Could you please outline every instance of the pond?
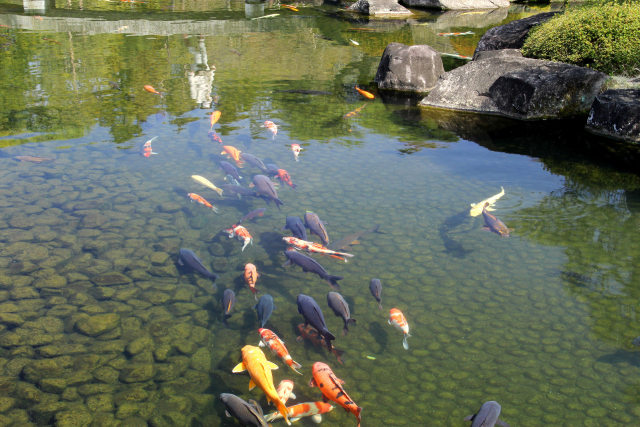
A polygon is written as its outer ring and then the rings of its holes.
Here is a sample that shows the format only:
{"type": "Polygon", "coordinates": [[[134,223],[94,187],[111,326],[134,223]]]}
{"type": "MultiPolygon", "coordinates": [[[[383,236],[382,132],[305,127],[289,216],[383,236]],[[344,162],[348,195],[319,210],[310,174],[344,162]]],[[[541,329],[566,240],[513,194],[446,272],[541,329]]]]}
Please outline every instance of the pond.
{"type": "MultiPolygon", "coordinates": [[[[640,352],[631,342],[640,332],[636,310],[640,293],[640,177],[605,162],[606,151],[584,149],[606,146],[572,122],[536,125],[418,109],[413,101],[378,94],[372,81],[383,50],[388,43],[428,44],[443,53],[447,70],[463,64],[487,29],[549,8],[433,13],[416,10],[410,19],[372,19],[343,13],[337,5],[300,3],[297,12],[275,3],[75,0],[66,2],[0,4],[0,369],[0,425],[232,426],[238,422],[225,416],[220,392],[257,400],[266,412],[274,411],[260,389],[248,390],[249,376],[230,372],[241,360],[241,347],[259,344],[256,299],[243,280],[244,265],[252,262],[258,270],[257,296],[272,295],[276,307],[265,326],[277,333],[302,368],[299,376],[266,349],[267,359],[279,366],[273,380],[294,379],[295,403],[321,400],[320,390],[309,387],[313,362],[327,362],[362,411],[362,426],[463,426],[486,400],[502,404],[501,418],[511,425],[632,425],[640,413],[640,352]],[[343,322],[325,303],[331,286],[316,274],[285,264],[285,217],[303,215],[314,211],[324,223],[331,243],[347,237],[349,260],[312,255],[330,274],[344,277],[338,283],[356,321],[343,336],[343,322]],[[220,187],[232,183],[220,167],[224,144],[288,171],[295,189],[283,182],[276,188],[282,207],[251,196],[220,195],[191,178],[199,174],[220,187]],[[308,341],[299,342],[297,294],[311,295],[321,308],[341,358],[308,341]],[[507,238],[483,229],[483,215],[470,217],[470,206],[502,191],[491,212],[511,230],[507,238]],[[177,264],[179,249],[190,248],[217,277],[216,283],[177,264]],[[254,239],[246,248],[223,232],[250,211],[266,207],[264,215],[242,222],[254,239]],[[403,333],[388,324],[390,308],[400,308],[410,325],[409,350],[403,349],[403,333]],[[225,326],[221,299],[225,288],[235,291],[236,300],[225,326]],[[381,310],[368,288],[372,277],[382,281],[381,310]],[[191,201],[187,193],[198,193],[219,211],[191,201]],[[356,84],[377,96],[369,101],[355,91],[356,84]],[[290,144],[301,145],[297,162],[290,144]]],[[[325,425],[355,426],[355,417],[338,407],[323,416],[325,425]]],[[[247,187],[262,170],[245,161],[238,184],[247,187]]],[[[307,417],[299,425],[314,425],[307,417]]]]}

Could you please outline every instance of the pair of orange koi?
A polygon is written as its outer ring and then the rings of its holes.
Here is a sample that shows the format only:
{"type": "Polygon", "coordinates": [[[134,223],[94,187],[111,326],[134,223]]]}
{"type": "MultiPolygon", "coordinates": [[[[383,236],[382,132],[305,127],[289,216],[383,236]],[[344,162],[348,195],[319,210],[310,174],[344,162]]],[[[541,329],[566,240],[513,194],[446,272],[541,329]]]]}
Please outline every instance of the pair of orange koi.
{"type": "Polygon", "coordinates": [[[285,242],[291,245],[296,249],[305,251],[311,253],[315,253],[324,254],[334,258],[340,259],[346,262],[348,260],[344,257],[353,257],[354,255],[349,253],[339,252],[329,249],[321,244],[315,242],[307,241],[291,236],[286,236],[282,238],[285,242]]]}
{"type": "Polygon", "coordinates": [[[218,209],[201,196],[195,193],[188,193],[187,195],[191,200],[201,204],[211,209],[215,212],[218,213],[218,209]]]}

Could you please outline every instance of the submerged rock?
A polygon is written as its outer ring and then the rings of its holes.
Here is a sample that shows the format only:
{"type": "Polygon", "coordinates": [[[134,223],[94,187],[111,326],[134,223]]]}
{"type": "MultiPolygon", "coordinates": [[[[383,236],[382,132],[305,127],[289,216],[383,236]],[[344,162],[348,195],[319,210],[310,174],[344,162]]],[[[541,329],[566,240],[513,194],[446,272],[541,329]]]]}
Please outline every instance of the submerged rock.
{"type": "Polygon", "coordinates": [[[586,129],[593,133],[615,139],[638,143],[640,140],[640,89],[616,89],[614,90],[608,90],[598,95],[593,103],[587,120],[586,129]]]}
{"type": "Polygon", "coordinates": [[[457,10],[480,9],[486,9],[505,8],[510,6],[510,0],[401,0],[401,3],[409,7],[418,8],[422,8],[444,10],[457,10]]]}
{"type": "Polygon", "coordinates": [[[348,10],[367,15],[380,15],[407,16],[412,14],[412,12],[399,4],[396,0],[358,0],[347,8],[348,10]]]}
{"type": "Polygon", "coordinates": [[[109,313],[105,314],[100,314],[93,316],[83,316],[79,317],[75,324],[75,329],[83,334],[94,337],[112,331],[118,327],[120,323],[120,315],[116,313],[109,313]]]}
{"type": "Polygon", "coordinates": [[[409,46],[399,43],[390,43],[383,52],[374,81],[378,84],[378,89],[387,89],[400,91],[421,92],[427,92],[434,87],[439,77],[445,73],[441,58],[437,51],[427,45],[415,45],[409,46]]]}

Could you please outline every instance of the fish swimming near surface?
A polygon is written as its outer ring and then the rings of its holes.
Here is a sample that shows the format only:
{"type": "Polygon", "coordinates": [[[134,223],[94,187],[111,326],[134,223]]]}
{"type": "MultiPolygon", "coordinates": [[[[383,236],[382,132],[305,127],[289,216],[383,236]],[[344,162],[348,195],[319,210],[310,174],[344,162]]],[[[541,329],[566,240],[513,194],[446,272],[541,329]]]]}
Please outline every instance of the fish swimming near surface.
{"type": "Polygon", "coordinates": [[[232,371],[234,373],[242,372],[247,370],[251,378],[248,389],[252,390],[256,385],[262,389],[266,396],[268,402],[273,402],[289,426],[291,424],[288,418],[288,412],[286,406],[280,399],[274,386],[271,370],[278,369],[277,365],[268,361],[260,348],[246,344],[242,349],[242,362],[235,366],[232,371]]]}
{"type": "Polygon", "coordinates": [[[205,199],[201,196],[195,193],[187,193],[188,196],[191,200],[203,205],[217,213],[219,212],[218,209],[205,199]]]}
{"type": "Polygon", "coordinates": [[[344,323],[343,334],[345,336],[348,332],[348,325],[351,323],[356,325],[356,319],[351,318],[349,306],[345,300],[342,295],[336,292],[329,292],[327,295],[327,302],[328,306],[332,309],[336,316],[341,317],[344,323]]]}
{"type": "Polygon", "coordinates": [[[242,152],[236,148],[232,146],[224,145],[226,146],[222,146],[223,150],[220,154],[227,155],[235,161],[238,166],[240,166],[244,163],[242,159],[241,158],[241,154],[242,152]]]}
{"type": "Polygon", "coordinates": [[[244,243],[243,244],[241,251],[245,251],[244,250],[248,244],[252,244],[253,239],[249,232],[244,226],[235,224],[228,229],[223,230],[223,232],[228,233],[228,237],[231,238],[237,237],[236,238],[244,243]]]}
{"type": "Polygon", "coordinates": [[[504,223],[493,215],[487,212],[486,207],[488,207],[489,203],[485,204],[485,209],[483,209],[482,213],[485,223],[484,228],[497,234],[504,237],[509,237],[510,229],[506,227],[504,223]]]}
{"type": "Polygon", "coordinates": [[[275,139],[278,129],[277,125],[272,121],[266,120],[262,126],[263,127],[267,128],[272,134],[272,139],[275,139]]]}
{"type": "Polygon", "coordinates": [[[284,379],[286,380],[281,380],[276,389],[278,395],[285,405],[289,399],[296,399],[296,396],[293,391],[294,384],[292,380],[284,379]]]}
{"type": "Polygon", "coordinates": [[[227,319],[231,316],[231,312],[233,307],[235,303],[235,294],[233,290],[229,289],[225,289],[223,293],[222,301],[223,311],[223,323],[227,326],[227,319]]]}
{"type": "Polygon", "coordinates": [[[199,175],[192,175],[191,178],[195,180],[197,182],[214,191],[220,196],[222,196],[223,192],[223,190],[214,185],[214,184],[207,179],[199,175]]]}
{"type": "Polygon", "coordinates": [[[373,278],[370,282],[369,288],[371,293],[378,303],[379,309],[382,309],[381,298],[382,284],[380,280],[381,279],[373,278]]]}
{"type": "Polygon", "coordinates": [[[256,156],[252,154],[244,152],[240,153],[240,158],[247,163],[259,169],[263,172],[267,172],[267,168],[266,166],[262,160],[256,156]]]}
{"type": "Polygon", "coordinates": [[[213,142],[216,142],[220,144],[220,145],[224,145],[222,140],[219,134],[218,134],[214,131],[212,130],[208,132],[208,136],[210,136],[213,142]]]}
{"type": "Polygon", "coordinates": [[[323,223],[318,216],[318,215],[311,211],[307,211],[304,216],[305,226],[309,229],[312,234],[316,234],[322,241],[323,245],[327,246],[329,243],[329,237],[323,223]]]}
{"type": "Polygon", "coordinates": [[[340,276],[331,275],[316,261],[310,257],[293,250],[288,250],[284,252],[288,260],[285,264],[286,265],[290,263],[300,266],[304,272],[311,272],[316,274],[321,278],[327,281],[334,289],[339,290],[340,287],[337,281],[342,279],[344,277],[340,276]]]}
{"type": "Polygon", "coordinates": [[[393,326],[402,331],[404,335],[403,340],[403,347],[406,351],[410,348],[406,339],[411,336],[409,333],[409,325],[404,315],[400,310],[396,308],[392,308],[390,311],[390,317],[388,323],[393,326]]]}
{"type": "Polygon", "coordinates": [[[260,19],[271,18],[279,16],[278,12],[273,14],[270,14],[257,17],[251,18],[251,20],[256,20],[260,19]]]}
{"type": "Polygon", "coordinates": [[[273,200],[279,210],[281,205],[285,204],[279,199],[273,183],[267,176],[263,175],[255,175],[253,178],[253,184],[255,185],[256,193],[263,197],[267,203],[272,200],[273,200]]]}
{"type": "MultiPolygon", "coordinates": [[[[296,338],[296,341],[300,343],[301,342],[306,341],[310,343],[314,346],[320,348],[324,348],[326,343],[323,336],[315,329],[312,326],[302,323],[297,325],[297,329],[299,334],[296,338]]],[[[345,351],[337,349],[335,346],[332,346],[331,353],[335,355],[338,363],[343,364],[342,356],[345,351]]]]}
{"type": "Polygon", "coordinates": [[[258,332],[261,338],[260,347],[266,346],[275,354],[282,359],[282,361],[298,374],[303,375],[299,370],[303,366],[293,360],[283,341],[271,330],[264,328],[259,328],[258,332]]]}
{"type": "Polygon", "coordinates": [[[275,308],[272,295],[266,294],[261,296],[254,308],[255,309],[260,323],[260,327],[263,328],[268,320],[272,314],[275,308]]]}
{"type": "Polygon", "coordinates": [[[254,218],[264,216],[264,212],[266,211],[266,208],[261,208],[252,211],[243,216],[238,222],[238,224],[240,224],[245,221],[248,221],[254,218]]]}
{"type": "Polygon", "coordinates": [[[285,4],[281,4],[281,7],[283,7],[295,12],[298,12],[299,10],[299,9],[292,5],[285,4]]]}
{"type": "Polygon", "coordinates": [[[291,149],[294,155],[295,162],[296,161],[300,160],[298,159],[300,151],[303,149],[299,144],[294,144],[296,143],[292,144],[291,145],[291,149]]]}
{"type": "Polygon", "coordinates": [[[324,338],[330,352],[332,348],[331,340],[335,340],[335,337],[328,329],[322,312],[316,301],[311,297],[300,293],[297,297],[298,312],[305,318],[305,326],[310,325],[318,331],[320,335],[324,338]]]}
{"type": "Polygon", "coordinates": [[[499,416],[501,411],[501,407],[497,401],[488,401],[483,404],[478,412],[465,418],[464,421],[472,421],[471,427],[492,427],[496,425],[504,427],[509,427],[509,424],[499,419],[499,416]]]}
{"type": "Polygon", "coordinates": [[[257,269],[255,265],[251,263],[247,263],[244,268],[244,279],[246,284],[248,285],[257,302],[257,297],[256,295],[258,291],[256,287],[255,287],[257,280],[259,276],[257,269]]]}
{"type": "Polygon", "coordinates": [[[255,191],[251,189],[239,185],[231,184],[224,184],[220,186],[226,194],[232,194],[239,198],[239,197],[243,196],[247,196],[258,197],[255,191]]]}
{"type": "Polygon", "coordinates": [[[469,212],[470,216],[475,217],[481,215],[484,208],[487,203],[489,204],[487,207],[487,211],[495,211],[492,207],[496,202],[499,199],[504,196],[505,192],[503,187],[501,187],[501,191],[494,195],[477,203],[470,203],[471,208],[469,212]]]}
{"type": "Polygon", "coordinates": [[[215,282],[218,277],[215,273],[210,272],[203,264],[202,262],[192,250],[184,248],[179,249],[178,264],[193,270],[207,278],[208,278],[215,282]]]}
{"type": "Polygon", "coordinates": [[[245,426],[268,427],[267,421],[265,421],[262,409],[256,401],[250,399],[248,402],[241,398],[233,394],[227,393],[221,393],[219,397],[225,406],[226,408],[225,414],[229,417],[233,416],[241,422],[245,426]]]}
{"type": "Polygon", "coordinates": [[[243,179],[242,178],[239,174],[237,168],[228,162],[221,160],[220,162],[219,160],[219,165],[222,169],[227,175],[230,175],[237,180],[243,179]]]}
{"type": "Polygon", "coordinates": [[[221,112],[216,110],[215,112],[210,113],[210,120],[211,130],[212,130],[214,125],[215,125],[221,116],[221,112]]]}
{"type": "Polygon", "coordinates": [[[299,217],[295,216],[287,216],[285,221],[285,225],[282,230],[289,229],[293,234],[293,236],[302,240],[307,240],[307,236],[306,229],[302,221],[299,217]]]}
{"type": "Polygon", "coordinates": [[[22,162],[41,163],[54,161],[54,158],[43,157],[35,156],[23,155],[19,155],[21,156],[15,156],[14,159],[22,162]]]}
{"type": "Polygon", "coordinates": [[[156,90],[153,86],[149,85],[144,85],[143,88],[145,91],[162,96],[162,94],[156,90]]]}
{"type": "Polygon", "coordinates": [[[358,244],[360,243],[359,239],[365,235],[371,233],[375,232],[379,232],[380,224],[376,224],[373,228],[359,231],[348,235],[339,240],[326,246],[333,250],[341,250],[351,245],[358,244]]]}
{"type": "Polygon", "coordinates": [[[343,388],[344,381],[340,379],[336,376],[328,365],[322,362],[315,362],[312,368],[312,378],[310,386],[319,388],[325,399],[336,403],[355,416],[358,422],[357,426],[360,427],[361,419],[361,414],[362,408],[358,406],[349,396],[343,388]]]}
{"type": "Polygon", "coordinates": [[[360,88],[356,85],[355,88],[356,91],[361,95],[367,99],[371,99],[371,100],[375,98],[375,96],[371,93],[367,91],[360,88]]]}
{"type": "Polygon", "coordinates": [[[286,170],[282,169],[277,169],[277,176],[279,180],[283,183],[288,185],[292,188],[294,189],[298,186],[297,185],[293,183],[289,174],[286,170]]]}
{"type": "Polygon", "coordinates": [[[297,238],[293,236],[286,236],[282,238],[284,241],[293,247],[298,250],[302,250],[311,253],[316,253],[330,256],[331,257],[343,260],[345,262],[347,262],[347,257],[353,257],[354,255],[349,253],[333,251],[324,246],[319,243],[309,241],[305,241],[297,238]]]}
{"type": "MultiPolygon", "coordinates": [[[[334,406],[328,403],[320,401],[314,402],[307,402],[287,407],[290,419],[293,423],[304,417],[311,417],[313,421],[317,424],[322,421],[322,414],[329,412],[334,409],[334,406]]],[[[281,418],[281,416],[278,412],[274,412],[265,416],[265,422],[272,422],[281,418]]]]}
{"type": "Polygon", "coordinates": [[[149,158],[151,155],[158,154],[157,152],[153,152],[152,146],[152,142],[156,139],[157,139],[157,136],[154,136],[154,137],[148,140],[143,144],[142,153],[141,153],[144,157],[149,158]]]}
{"type": "Polygon", "coordinates": [[[279,167],[276,164],[272,163],[267,163],[269,164],[265,164],[267,169],[266,168],[265,174],[271,177],[276,177],[278,174],[279,167]]]}

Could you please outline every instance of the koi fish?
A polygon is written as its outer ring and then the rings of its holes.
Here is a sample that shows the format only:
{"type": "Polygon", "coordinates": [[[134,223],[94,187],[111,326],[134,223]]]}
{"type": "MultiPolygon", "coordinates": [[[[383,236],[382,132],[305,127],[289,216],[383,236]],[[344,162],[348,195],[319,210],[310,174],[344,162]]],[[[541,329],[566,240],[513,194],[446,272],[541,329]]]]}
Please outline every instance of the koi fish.
{"type": "MultiPolygon", "coordinates": [[[[302,342],[306,340],[316,347],[321,348],[325,348],[325,341],[321,334],[315,329],[310,325],[306,326],[302,323],[297,325],[297,329],[299,334],[296,339],[297,342],[302,342]]],[[[344,351],[338,349],[333,345],[330,352],[336,356],[337,363],[343,364],[342,357],[344,351]]]]}
{"type": "Polygon", "coordinates": [[[223,150],[221,153],[223,155],[227,155],[233,159],[239,167],[243,164],[243,161],[240,156],[241,156],[241,151],[236,148],[232,146],[224,145],[226,146],[222,146],[223,150]]]}
{"type": "Polygon", "coordinates": [[[329,237],[323,222],[319,219],[318,215],[310,211],[306,211],[304,216],[305,226],[309,229],[312,234],[316,234],[321,240],[326,247],[329,243],[329,237]]]}
{"type": "Polygon", "coordinates": [[[438,36],[443,36],[447,37],[452,36],[460,36],[471,35],[475,34],[471,31],[467,31],[465,32],[445,32],[437,33],[438,36]]]}
{"type": "Polygon", "coordinates": [[[509,427],[509,424],[499,419],[499,416],[501,411],[501,407],[499,403],[495,401],[488,401],[483,404],[478,412],[463,419],[466,421],[472,421],[471,427],[492,427],[496,425],[499,425],[503,427],[509,427]]]}
{"type": "Polygon", "coordinates": [[[340,379],[336,376],[328,365],[322,362],[315,362],[312,368],[312,372],[313,378],[310,383],[311,387],[318,387],[322,393],[325,399],[335,402],[341,406],[347,411],[353,413],[358,422],[357,426],[360,427],[361,419],[361,414],[362,408],[358,406],[347,394],[343,387],[344,381],[340,379]]]}
{"type": "Polygon", "coordinates": [[[327,345],[327,347],[331,352],[332,346],[331,340],[335,340],[335,336],[328,330],[322,311],[316,302],[312,297],[300,293],[297,297],[298,312],[305,318],[305,325],[309,324],[315,328],[324,339],[327,345]]]}
{"type": "Polygon", "coordinates": [[[250,19],[254,20],[268,18],[276,17],[280,15],[277,13],[273,13],[275,14],[270,14],[257,17],[253,18],[250,19]]]}
{"type": "Polygon", "coordinates": [[[285,405],[280,399],[274,386],[271,370],[278,369],[277,365],[268,361],[260,348],[246,344],[242,349],[242,361],[232,369],[233,373],[248,371],[251,378],[249,385],[249,390],[252,390],[257,385],[263,390],[269,402],[274,402],[276,406],[288,425],[292,425],[288,418],[288,411],[285,405]]]}
{"type": "Polygon", "coordinates": [[[299,217],[295,216],[287,216],[285,225],[282,230],[288,229],[292,232],[294,236],[302,240],[306,240],[307,236],[306,229],[302,221],[299,217]]]}
{"type": "Polygon", "coordinates": [[[404,333],[403,344],[403,348],[406,350],[410,349],[408,344],[407,338],[411,336],[409,333],[409,326],[407,322],[403,313],[399,309],[395,308],[390,308],[390,318],[388,321],[389,324],[394,326],[400,330],[404,333]]]}
{"type": "Polygon", "coordinates": [[[375,97],[373,94],[365,90],[361,89],[356,85],[355,88],[356,91],[364,97],[368,99],[374,99],[375,97]]]}
{"type": "Polygon", "coordinates": [[[235,303],[235,294],[233,290],[229,289],[225,289],[223,293],[222,303],[223,309],[223,323],[227,326],[227,320],[231,315],[231,311],[235,303]]]}
{"type": "Polygon", "coordinates": [[[344,335],[348,334],[348,326],[350,323],[355,324],[357,320],[351,318],[350,309],[347,302],[342,295],[336,292],[329,292],[327,295],[327,302],[329,307],[333,310],[335,315],[342,318],[344,323],[343,334],[344,335]]]}
{"type": "Polygon", "coordinates": [[[142,155],[147,158],[154,154],[159,154],[157,153],[152,151],[152,143],[157,137],[158,136],[154,136],[154,137],[147,141],[143,144],[142,155]]]}
{"type": "Polygon", "coordinates": [[[222,145],[223,145],[223,142],[220,136],[216,132],[211,130],[211,131],[208,132],[208,135],[211,137],[213,142],[216,142],[222,145]]]}
{"type": "MultiPolygon", "coordinates": [[[[239,175],[239,174],[237,169],[231,164],[223,160],[219,161],[219,165],[223,171],[227,174],[232,176],[234,179],[239,180],[243,178],[239,175]]],[[[238,158],[240,158],[240,155],[238,155],[238,158]]]]}
{"type": "Polygon", "coordinates": [[[281,6],[295,12],[298,12],[299,10],[299,9],[292,5],[285,4],[281,4],[281,6]]]}
{"type": "Polygon", "coordinates": [[[321,278],[327,281],[333,289],[339,290],[340,287],[337,281],[343,279],[343,277],[329,274],[322,265],[318,263],[315,259],[300,253],[294,250],[288,250],[284,252],[288,260],[283,266],[286,266],[291,264],[295,264],[300,266],[304,272],[311,272],[316,274],[321,278]]]}
{"type": "MultiPolygon", "coordinates": [[[[178,261],[178,265],[185,267],[189,269],[197,272],[205,277],[210,279],[215,282],[218,276],[214,273],[210,271],[206,268],[202,262],[198,257],[192,250],[186,248],[182,248],[179,250],[178,261]]],[[[215,284],[214,287],[215,290],[215,284]]]]}
{"type": "Polygon", "coordinates": [[[295,162],[296,161],[298,161],[298,157],[301,150],[302,150],[301,145],[293,143],[295,144],[291,144],[291,149],[294,155],[295,162]]]}
{"type": "Polygon", "coordinates": [[[209,188],[218,193],[219,196],[222,196],[223,192],[224,191],[220,188],[219,188],[212,183],[207,179],[201,176],[197,175],[192,175],[191,178],[195,180],[197,182],[209,188]]]}
{"type": "Polygon", "coordinates": [[[381,279],[373,278],[370,282],[369,288],[371,293],[378,303],[379,309],[382,309],[381,296],[382,288],[382,284],[380,280],[381,279]]]}
{"type": "Polygon", "coordinates": [[[266,346],[271,349],[272,352],[282,359],[284,363],[297,373],[301,375],[303,374],[297,370],[303,366],[293,360],[282,340],[271,330],[264,328],[259,328],[258,332],[261,338],[260,347],[266,346]]]}
{"type": "Polygon", "coordinates": [[[219,213],[218,209],[201,196],[195,193],[187,193],[188,197],[193,201],[195,201],[207,207],[212,209],[214,212],[219,213]]]}
{"type": "Polygon", "coordinates": [[[361,112],[361,110],[365,108],[366,104],[363,104],[363,105],[348,113],[343,116],[344,119],[348,118],[353,117],[361,112]]]}
{"type": "Polygon", "coordinates": [[[349,39],[349,40],[353,45],[357,46],[361,45],[358,42],[352,39],[349,39]]]}
{"type": "Polygon", "coordinates": [[[494,195],[477,203],[471,203],[470,216],[474,217],[479,216],[487,203],[489,204],[486,211],[495,211],[492,207],[496,202],[499,199],[505,194],[504,188],[501,185],[501,191],[494,195]]]}
{"type": "Polygon", "coordinates": [[[162,94],[156,90],[153,86],[149,85],[144,85],[143,88],[145,90],[148,92],[162,96],[162,94]]]}
{"type": "Polygon", "coordinates": [[[265,294],[259,299],[257,304],[253,307],[256,311],[257,316],[260,323],[260,328],[264,328],[265,325],[271,316],[275,308],[273,298],[270,294],[265,294]]]}
{"type": "Polygon", "coordinates": [[[238,224],[241,224],[242,222],[250,220],[256,217],[263,217],[265,210],[266,212],[266,208],[261,208],[252,211],[242,217],[238,222],[238,224]]]}
{"type": "MultiPolygon", "coordinates": [[[[313,421],[319,424],[322,420],[322,414],[329,412],[335,407],[331,404],[320,401],[316,402],[306,402],[288,407],[290,420],[293,422],[297,421],[301,418],[311,416],[313,421]]],[[[272,422],[281,418],[281,416],[278,412],[274,412],[265,416],[265,422],[272,422]]]]}
{"type": "Polygon", "coordinates": [[[277,133],[278,129],[277,125],[273,122],[268,120],[264,122],[265,123],[261,126],[267,128],[268,130],[272,132],[272,139],[274,139],[277,133]]]}
{"type": "Polygon", "coordinates": [[[376,224],[373,228],[356,232],[346,236],[343,238],[326,246],[330,249],[335,250],[344,249],[348,246],[358,244],[360,243],[359,239],[363,236],[369,233],[375,232],[379,232],[380,224],[376,224]]]}
{"type": "Polygon", "coordinates": [[[221,112],[217,110],[210,113],[210,117],[211,131],[213,128],[214,124],[218,121],[221,116],[221,112]]]}
{"type": "Polygon", "coordinates": [[[281,400],[286,404],[289,399],[296,399],[296,396],[293,391],[294,384],[292,380],[285,379],[280,382],[276,390],[281,400]]]}
{"type": "Polygon", "coordinates": [[[248,230],[243,226],[234,224],[228,229],[223,230],[226,234],[227,232],[230,238],[236,237],[238,240],[243,241],[242,252],[248,244],[252,243],[252,237],[248,230]]]}
{"type": "Polygon", "coordinates": [[[267,427],[268,425],[264,419],[262,409],[256,401],[252,400],[246,401],[236,395],[228,393],[222,393],[219,397],[225,406],[226,408],[225,414],[229,417],[233,416],[246,426],[252,426],[267,427]]]}
{"type": "Polygon", "coordinates": [[[282,169],[277,169],[277,176],[283,184],[284,183],[285,183],[290,186],[290,187],[296,189],[297,185],[292,183],[290,176],[286,170],[282,169]]]}
{"type": "Polygon", "coordinates": [[[255,265],[251,263],[247,263],[244,268],[244,278],[245,282],[249,287],[251,291],[254,295],[255,300],[257,301],[257,297],[256,294],[258,291],[255,285],[259,276],[255,265]]]}
{"type": "Polygon", "coordinates": [[[272,199],[280,211],[280,205],[284,204],[278,197],[274,184],[267,176],[258,174],[254,176],[252,180],[257,194],[264,199],[268,203],[272,199]]]}
{"type": "Polygon", "coordinates": [[[20,155],[22,156],[16,156],[13,158],[22,162],[40,163],[52,161],[55,159],[51,158],[41,157],[25,155],[20,155]]]}
{"type": "Polygon", "coordinates": [[[318,243],[307,241],[297,238],[293,236],[286,236],[282,238],[287,244],[291,245],[296,249],[305,251],[311,253],[318,253],[328,255],[334,258],[340,259],[346,262],[348,260],[344,257],[352,257],[355,255],[347,253],[334,251],[318,243]]]}
{"type": "Polygon", "coordinates": [[[493,215],[487,212],[487,207],[489,207],[489,203],[486,203],[484,209],[483,207],[482,213],[485,223],[484,229],[491,231],[501,236],[505,237],[509,237],[510,229],[500,220],[493,215]]]}

